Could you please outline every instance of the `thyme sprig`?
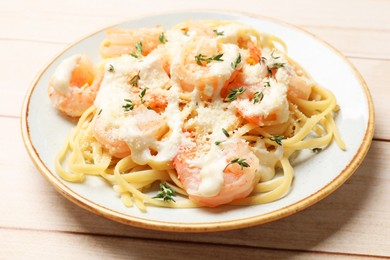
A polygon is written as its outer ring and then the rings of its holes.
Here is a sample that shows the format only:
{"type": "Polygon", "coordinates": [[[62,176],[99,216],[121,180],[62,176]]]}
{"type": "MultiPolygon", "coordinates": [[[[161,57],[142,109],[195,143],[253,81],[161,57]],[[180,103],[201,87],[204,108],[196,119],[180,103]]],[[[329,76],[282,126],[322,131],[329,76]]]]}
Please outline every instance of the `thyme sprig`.
{"type": "Polygon", "coordinates": [[[142,46],[142,42],[140,41],[138,42],[136,42],[135,47],[135,53],[131,53],[130,55],[136,58],[138,58],[142,57],[143,48],[142,46]]]}
{"type": "Polygon", "coordinates": [[[239,63],[241,63],[241,54],[239,54],[236,60],[234,60],[236,61],[231,63],[231,67],[234,69],[236,69],[239,63]]]}
{"type": "Polygon", "coordinates": [[[271,86],[269,81],[265,81],[264,80],[263,85],[266,89],[266,87],[271,87],[271,86]]]}
{"type": "Polygon", "coordinates": [[[145,102],[145,100],[143,98],[145,95],[148,88],[144,88],[140,94],[139,93],[140,100],[141,98],[141,103],[144,104],[145,102]]]}
{"type": "MultiPolygon", "coordinates": [[[[226,129],[224,128],[222,128],[222,131],[224,135],[228,138],[230,137],[230,135],[226,129]]],[[[217,145],[217,146],[226,141],[227,140],[222,140],[224,141],[215,141],[215,145],[217,145]]]]}
{"type": "Polygon", "coordinates": [[[224,35],[224,31],[220,31],[220,32],[216,30],[218,29],[214,29],[213,32],[218,36],[223,36],[224,35]]]}
{"type": "Polygon", "coordinates": [[[245,88],[241,87],[237,89],[230,89],[231,91],[225,99],[225,101],[233,101],[237,99],[237,96],[243,94],[246,90],[245,88]]]}
{"type": "Polygon", "coordinates": [[[241,170],[242,169],[245,167],[250,167],[250,166],[246,161],[245,163],[246,159],[244,158],[235,158],[233,159],[228,163],[224,169],[225,171],[227,167],[235,163],[236,163],[241,166],[241,170]]]}
{"type": "Polygon", "coordinates": [[[270,140],[275,142],[279,145],[282,145],[282,141],[284,138],[284,136],[276,135],[274,136],[269,137],[270,140]]]}
{"type": "Polygon", "coordinates": [[[168,41],[165,36],[164,32],[162,32],[159,36],[159,41],[163,44],[165,44],[167,41],[168,43],[168,41]]]}
{"type": "Polygon", "coordinates": [[[253,99],[253,103],[255,104],[261,102],[264,97],[264,96],[263,92],[255,92],[253,99]]]}
{"type": "Polygon", "coordinates": [[[222,131],[226,137],[230,137],[230,135],[227,131],[226,129],[222,128],[222,131]]]}
{"type": "Polygon", "coordinates": [[[109,71],[110,72],[114,72],[115,70],[113,65],[111,64],[109,64],[108,72],[109,71]]]}
{"type": "Polygon", "coordinates": [[[177,202],[171,197],[176,196],[176,193],[169,184],[165,183],[160,183],[159,188],[160,186],[160,190],[159,193],[155,196],[152,198],[156,198],[161,199],[165,201],[170,201],[177,202]]]}
{"type": "Polygon", "coordinates": [[[315,153],[318,153],[322,151],[322,148],[314,148],[311,150],[315,153]]]}
{"type": "Polygon", "coordinates": [[[281,68],[285,66],[287,64],[283,63],[273,63],[272,65],[268,65],[267,68],[269,75],[272,75],[273,70],[281,68]]]}
{"type": "Polygon", "coordinates": [[[138,82],[140,79],[140,71],[130,79],[129,84],[135,87],[138,87],[138,82]]]}
{"type": "Polygon", "coordinates": [[[133,110],[135,105],[134,104],[130,99],[124,99],[125,103],[126,104],[121,107],[125,110],[123,111],[127,112],[133,110]]]}
{"type": "Polygon", "coordinates": [[[213,55],[209,57],[205,56],[207,55],[199,54],[194,57],[198,65],[203,66],[204,63],[202,62],[206,62],[206,64],[210,63],[212,61],[223,61],[223,59],[221,59],[223,55],[223,53],[221,54],[213,55]]]}

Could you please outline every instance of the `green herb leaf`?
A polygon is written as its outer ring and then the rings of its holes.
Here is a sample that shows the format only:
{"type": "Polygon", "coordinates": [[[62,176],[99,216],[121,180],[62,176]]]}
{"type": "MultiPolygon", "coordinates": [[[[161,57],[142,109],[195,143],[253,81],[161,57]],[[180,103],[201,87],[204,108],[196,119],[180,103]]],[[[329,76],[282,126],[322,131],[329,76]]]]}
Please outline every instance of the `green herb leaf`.
{"type": "Polygon", "coordinates": [[[215,141],[215,144],[218,145],[219,145],[223,142],[225,141],[215,141]]]}
{"type": "Polygon", "coordinates": [[[218,32],[217,29],[214,29],[213,32],[218,36],[223,36],[224,35],[224,31],[218,32]]]}
{"type": "Polygon", "coordinates": [[[267,66],[268,73],[271,75],[272,75],[272,70],[281,68],[285,66],[287,64],[283,63],[275,63],[270,66],[267,66]]]}
{"type": "Polygon", "coordinates": [[[274,135],[276,136],[269,137],[270,140],[275,142],[279,145],[282,145],[282,139],[284,139],[284,136],[274,135]]]}
{"type": "Polygon", "coordinates": [[[315,153],[318,153],[322,151],[322,148],[314,148],[311,150],[315,153]]]}
{"type": "Polygon", "coordinates": [[[140,42],[142,41],[138,42],[135,44],[136,52],[140,54],[142,54],[143,50],[142,46],[142,42],[140,42]]]}
{"type": "Polygon", "coordinates": [[[162,32],[159,37],[159,41],[163,44],[164,44],[169,41],[165,38],[165,36],[164,32],[162,32]]]}
{"type": "Polygon", "coordinates": [[[223,55],[224,54],[211,55],[213,56],[208,57],[202,54],[199,54],[195,56],[195,59],[198,65],[202,66],[203,65],[202,61],[205,61],[207,64],[211,62],[212,61],[223,61],[223,59],[221,59],[223,55]]]}
{"type": "Polygon", "coordinates": [[[253,101],[254,104],[259,103],[264,97],[264,96],[263,92],[255,92],[254,96],[253,101]]]}
{"type": "Polygon", "coordinates": [[[102,109],[100,109],[100,112],[99,110],[98,115],[100,115],[102,111],[102,109]]]}
{"type": "Polygon", "coordinates": [[[241,87],[237,89],[230,89],[231,91],[225,99],[225,101],[233,101],[237,99],[237,96],[243,94],[246,90],[245,88],[241,87]]]}
{"type": "Polygon", "coordinates": [[[271,87],[270,82],[268,81],[264,81],[263,84],[264,87],[271,87]]]}
{"type": "Polygon", "coordinates": [[[245,167],[250,167],[250,166],[246,161],[245,163],[246,159],[244,158],[235,158],[231,160],[230,163],[228,163],[224,169],[224,170],[230,165],[236,163],[241,166],[241,170],[242,169],[245,167]]]}
{"type": "Polygon", "coordinates": [[[278,59],[281,57],[279,56],[275,57],[274,54],[275,49],[273,49],[270,55],[273,59],[278,59]]]}
{"type": "Polygon", "coordinates": [[[129,82],[129,84],[135,87],[138,87],[138,82],[140,79],[139,73],[141,72],[139,72],[131,78],[129,82]]]}
{"type": "Polygon", "coordinates": [[[172,196],[176,196],[176,194],[174,190],[166,183],[160,183],[160,189],[159,193],[155,196],[152,198],[156,198],[163,199],[165,201],[171,201],[175,202],[175,201],[172,197],[172,196]]]}
{"type": "Polygon", "coordinates": [[[108,71],[110,72],[114,72],[115,70],[113,65],[111,64],[109,64],[109,68],[108,71]]]}
{"type": "Polygon", "coordinates": [[[142,46],[142,42],[140,41],[138,42],[136,42],[135,47],[135,53],[131,53],[130,55],[136,58],[142,57],[143,48],[142,46]]]}
{"type": "Polygon", "coordinates": [[[269,68],[270,70],[275,69],[281,68],[285,66],[287,64],[283,63],[275,63],[270,67],[269,68]]]}
{"type": "Polygon", "coordinates": [[[124,99],[125,103],[126,104],[121,107],[127,112],[130,111],[134,109],[134,103],[129,99],[124,99]]]}
{"type": "Polygon", "coordinates": [[[239,55],[236,60],[236,61],[231,63],[231,67],[234,69],[236,69],[239,63],[241,63],[241,54],[239,54],[239,55]]]}
{"type": "Polygon", "coordinates": [[[230,136],[226,129],[222,128],[222,131],[226,137],[230,137],[230,136]]]}
{"type": "Polygon", "coordinates": [[[139,96],[141,100],[141,103],[144,104],[145,102],[146,101],[142,98],[145,96],[146,92],[146,90],[149,88],[144,88],[146,89],[143,89],[141,93],[140,92],[139,96]]]}

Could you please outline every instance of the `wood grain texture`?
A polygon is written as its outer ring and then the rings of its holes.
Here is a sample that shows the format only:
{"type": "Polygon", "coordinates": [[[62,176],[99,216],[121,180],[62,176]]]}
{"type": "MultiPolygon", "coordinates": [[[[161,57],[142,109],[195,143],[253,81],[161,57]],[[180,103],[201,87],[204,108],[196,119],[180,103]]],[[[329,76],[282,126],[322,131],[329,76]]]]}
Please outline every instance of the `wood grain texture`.
{"type": "Polygon", "coordinates": [[[262,248],[244,247],[214,244],[177,242],[148,239],[139,239],[96,235],[52,232],[28,230],[0,229],[0,235],[4,238],[3,243],[4,246],[0,248],[0,255],[5,255],[12,256],[13,259],[26,259],[32,257],[42,259],[92,259],[134,259],[186,259],[190,260],[194,259],[215,259],[219,258],[230,259],[268,259],[272,258],[283,259],[312,259],[316,257],[338,259],[375,259],[366,256],[331,254],[289,250],[277,250],[262,248]],[[19,250],[22,243],[24,250],[19,250]],[[51,248],[57,248],[57,250],[51,250],[51,248]]]}
{"type": "Polygon", "coordinates": [[[390,190],[390,131],[389,105],[390,91],[390,0],[325,1],[299,0],[294,2],[283,0],[268,1],[247,0],[237,5],[237,1],[210,1],[150,0],[142,2],[131,0],[94,1],[90,0],[78,1],[19,0],[0,2],[0,72],[0,148],[0,209],[0,236],[4,238],[0,245],[0,258],[26,259],[31,257],[68,259],[76,256],[81,259],[93,257],[100,259],[116,258],[165,259],[205,259],[229,256],[236,259],[263,258],[295,258],[300,259],[327,258],[338,259],[378,257],[390,257],[390,205],[388,201],[390,190]],[[179,10],[203,10],[227,10],[264,15],[299,26],[327,41],[347,56],[362,74],[371,91],[376,111],[375,141],[359,169],[342,187],[319,203],[299,213],[276,222],[244,229],[216,233],[196,234],[181,234],[152,231],[122,225],[92,214],[78,207],[57,193],[36,169],[24,148],[20,133],[19,119],[21,106],[26,90],[36,75],[55,55],[69,44],[94,31],[135,17],[179,10]]]}
{"type": "Polygon", "coordinates": [[[390,231],[390,204],[387,203],[390,184],[390,166],[385,159],[390,157],[390,142],[374,142],[366,158],[359,169],[342,187],[327,198],[308,209],[285,219],[272,223],[245,229],[216,233],[186,235],[145,230],[122,225],[94,215],[80,208],[67,200],[54,190],[35,168],[24,149],[21,139],[10,139],[6,137],[11,135],[19,123],[18,119],[12,118],[0,118],[1,124],[7,126],[3,135],[0,139],[1,147],[14,147],[12,149],[0,151],[0,164],[3,172],[8,174],[2,176],[0,183],[0,195],[4,198],[11,198],[18,203],[10,203],[6,200],[0,200],[0,208],[8,208],[0,216],[0,227],[7,228],[35,229],[54,232],[68,232],[117,236],[135,238],[151,238],[165,240],[226,244],[264,248],[299,250],[310,250],[322,252],[390,256],[390,242],[388,238],[390,231]]]}

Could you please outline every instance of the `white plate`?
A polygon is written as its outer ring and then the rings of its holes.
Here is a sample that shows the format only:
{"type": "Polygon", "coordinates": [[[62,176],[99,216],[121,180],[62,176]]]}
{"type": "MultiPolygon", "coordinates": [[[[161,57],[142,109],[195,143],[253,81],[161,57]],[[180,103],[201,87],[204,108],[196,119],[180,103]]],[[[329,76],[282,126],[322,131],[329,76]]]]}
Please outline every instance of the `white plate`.
{"type": "Polygon", "coordinates": [[[261,205],[238,207],[226,206],[210,209],[172,209],[149,207],[147,213],[140,212],[137,207],[125,208],[115,191],[97,177],[88,177],[85,183],[80,184],[70,183],[61,179],[54,170],[54,159],[66,136],[75,123],[68,120],[52,108],[47,93],[48,80],[62,59],[76,53],[86,53],[96,61],[99,61],[99,46],[105,36],[103,30],[91,35],[74,44],[56,57],[35,80],[27,93],[22,112],[22,129],[25,145],[32,159],[42,173],[59,192],[78,205],[95,213],[126,224],[153,229],[172,231],[192,231],[196,232],[224,230],[244,227],[269,222],[295,213],[317,202],[338,188],[356,169],[367,152],[372,139],[374,122],[372,101],[367,87],[356,69],[338,52],[327,44],[310,34],[292,26],[263,17],[254,17],[235,13],[217,12],[179,12],[152,16],[129,21],[117,26],[125,28],[152,27],[159,24],[166,28],[188,19],[200,20],[207,19],[238,21],[252,26],[260,31],[275,35],[284,40],[288,47],[289,56],[303,66],[319,84],[329,89],[334,93],[341,108],[335,121],[347,147],[347,151],[341,151],[335,143],[319,154],[295,166],[295,176],[291,190],[286,197],[275,202],[261,205]]]}

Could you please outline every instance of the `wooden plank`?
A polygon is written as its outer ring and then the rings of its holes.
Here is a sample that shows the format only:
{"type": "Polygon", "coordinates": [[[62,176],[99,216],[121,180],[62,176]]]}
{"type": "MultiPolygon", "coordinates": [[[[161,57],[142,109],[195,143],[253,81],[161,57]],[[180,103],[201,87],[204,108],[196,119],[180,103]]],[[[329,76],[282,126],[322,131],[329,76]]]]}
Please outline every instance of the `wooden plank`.
{"type": "Polygon", "coordinates": [[[43,0],[17,0],[0,2],[0,54],[2,58],[0,85],[0,124],[2,128],[0,138],[0,197],[0,207],[4,209],[0,215],[0,232],[3,239],[0,248],[0,258],[29,258],[33,255],[44,258],[90,258],[92,254],[96,258],[172,258],[199,259],[199,251],[205,259],[228,255],[238,259],[259,258],[342,258],[362,256],[375,256],[390,257],[390,209],[388,198],[390,183],[389,170],[390,142],[375,141],[364,162],[354,176],[341,188],[329,197],[312,207],[286,219],[256,227],[226,232],[202,234],[183,234],[156,232],[124,226],[94,215],[79,208],[58,194],[42,177],[29,159],[20,138],[18,117],[23,96],[31,80],[47,61],[66,45],[99,28],[137,16],[175,10],[207,8],[216,10],[227,9],[265,15],[301,26],[325,39],[346,54],[362,73],[372,92],[376,109],[376,138],[390,140],[387,98],[389,94],[390,52],[388,46],[390,42],[390,0],[325,1],[298,0],[291,4],[285,0],[266,1],[248,0],[239,5],[234,1],[217,1],[201,0],[188,2],[176,0],[167,1],[151,0],[142,5],[136,0],[80,1],[73,0],[58,2],[43,0]]]}
{"type": "Polygon", "coordinates": [[[0,248],[0,257],[12,257],[12,259],[24,259],[33,257],[39,259],[90,259],[91,255],[95,259],[207,259],[225,258],[229,255],[229,259],[268,259],[272,258],[307,259],[312,259],[316,257],[338,259],[371,259],[363,256],[338,254],[332,254],[300,251],[282,250],[276,250],[259,248],[230,246],[213,244],[205,244],[182,242],[162,241],[147,239],[136,239],[123,237],[107,236],[100,236],[84,234],[51,232],[29,230],[5,229],[0,229],[0,234],[2,238],[2,245],[0,248]]]}
{"type": "Polygon", "coordinates": [[[377,60],[354,58],[348,58],[356,67],[363,77],[367,84],[371,93],[374,105],[375,115],[375,127],[374,138],[390,140],[390,133],[388,130],[390,126],[390,117],[388,116],[388,112],[390,107],[388,102],[390,95],[390,78],[387,76],[390,75],[390,61],[384,60],[377,60]]]}
{"type": "Polygon", "coordinates": [[[304,25],[302,28],[326,41],[347,56],[351,58],[359,58],[382,59],[390,60],[390,48],[388,47],[390,42],[390,31],[380,31],[369,29],[360,28],[354,29],[347,28],[349,29],[334,27],[318,26],[304,25]]]}
{"type": "Polygon", "coordinates": [[[200,234],[182,234],[158,232],[130,227],[110,221],[92,214],[76,206],[57,193],[38,172],[24,150],[18,132],[19,120],[14,118],[0,118],[0,124],[4,126],[0,138],[0,146],[10,148],[0,150],[0,163],[1,167],[0,196],[5,199],[0,200],[0,208],[7,209],[0,214],[0,227],[7,228],[37,229],[44,230],[138,237],[195,242],[225,244],[264,248],[318,251],[322,252],[390,256],[390,242],[388,238],[390,231],[390,205],[388,201],[388,187],[390,187],[390,166],[387,162],[390,155],[390,143],[375,141],[362,165],[350,180],[332,195],[310,208],[295,215],[276,222],[254,227],[239,230],[216,233],[200,234]]]}
{"type": "Polygon", "coordinates": [[[2,61],[0,65],[0,70],[2,71],[0,81],[0,115],[9,116],[19,116],[20,114],[22,102],[28,88],[33,80],[49,61],[60,51],[66,46],[62,44],[17,41],[13,40],[8,41],[4,41],[0,41],[0,57],[2,57],[2,61]]]}
{"type": "MultiPolygon", "coordinates": [[[[220,10],[233,10],[239,12],[247,12],[272,17],[295,25],[306,26],[327,27],[332,30],[341,28],[348,34],[352,34],[356,30],[370,32],[367,34],[378,32],[377,36],[390,31],[388,26],[389,22],[390,3],[386,1],[377,1],[373,2],[369,0],[347,1],[332,0],[321,2],[315,2],[308,0],[294,1],[294,4],[286,4],[285,0],[265,1],[247,0],[245,4],[239,5],[234,1],[224,1],[222,6],[221,2],[204,0],[185,2],[177,0],[167,3],[156,0],[149,0],[148,4],[142,5],[136,0],[126,1],[115,0],[107,2],[101,1],[97,4],[91,1],[80,2],[75,0],[67,1],[60,4],[45,0],[34,1],[34,5],[29,0],[18,0],[20,1],[5,2],[0,10],[0,16],[7,23],[0,23],[0,38],[17,39],[26,39],[44,41],[50,41],[67,43],[72,42],[97,29],[103,27],[136,17],[152,14],[182,10],[195,10],[199,9],[220,10]],[[24,10],[20,10],[20,6],[25,6],[24,10]]],[[[365,47],[370,48],[375,43],[375,39],[365,47]]],[[[354,40],[354,44],[359,42],[354,40]]]]}

